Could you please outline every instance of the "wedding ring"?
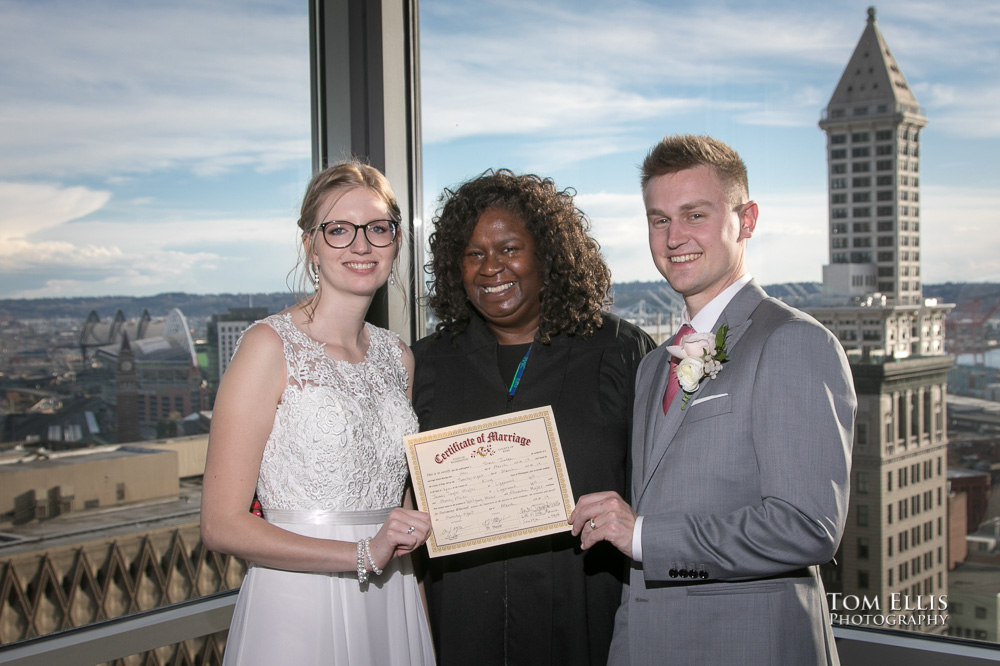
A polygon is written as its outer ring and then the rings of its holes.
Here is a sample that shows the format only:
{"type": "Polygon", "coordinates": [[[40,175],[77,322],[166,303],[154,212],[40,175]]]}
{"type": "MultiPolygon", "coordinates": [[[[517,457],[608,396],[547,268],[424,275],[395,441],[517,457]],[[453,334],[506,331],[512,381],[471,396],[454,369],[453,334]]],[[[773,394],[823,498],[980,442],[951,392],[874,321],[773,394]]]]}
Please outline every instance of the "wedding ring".
{"type": "Polygon", "coordinates": [[[411,534],[415,531],[415,527],[414,526],[410,526],[407,531],[407,534],[411,534]]]}
{"type": "Polygon", "coordinates": [[[589,522],[589,523],[591,530],[596,530],[596,526],[594,521],[592,517],[589,522]]]}

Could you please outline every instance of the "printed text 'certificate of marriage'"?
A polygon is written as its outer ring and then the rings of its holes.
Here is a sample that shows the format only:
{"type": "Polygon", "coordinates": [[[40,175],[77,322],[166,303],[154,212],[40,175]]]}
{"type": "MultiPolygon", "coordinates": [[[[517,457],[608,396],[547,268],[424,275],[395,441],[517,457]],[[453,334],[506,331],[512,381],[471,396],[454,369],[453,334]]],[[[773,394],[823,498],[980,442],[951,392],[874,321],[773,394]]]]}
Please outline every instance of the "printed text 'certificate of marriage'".
{"type": "Polygon", "coordinates": [[[405,437],[407,457],[419,509],[430,514],[433,530],[426,544],[431,557],[463,552],[569,530],[568,517],[575,505],[551,407],[547,406],[412,435],[405,437]]]}

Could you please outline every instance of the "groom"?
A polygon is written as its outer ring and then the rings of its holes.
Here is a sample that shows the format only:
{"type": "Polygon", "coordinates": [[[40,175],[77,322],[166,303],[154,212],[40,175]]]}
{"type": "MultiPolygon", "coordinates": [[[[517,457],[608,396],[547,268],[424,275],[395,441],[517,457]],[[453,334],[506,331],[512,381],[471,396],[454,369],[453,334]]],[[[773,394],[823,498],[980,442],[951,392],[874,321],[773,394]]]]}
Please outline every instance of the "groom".
{"type": "Polygon", "coordinates": [[[818,566],[833,557],[841,538],[848,509],[850,461],[856,400],[848,364],[839,342],[813,318],[768,297],[746,271],[746,246],[755,229],[759,206],[749,198],[745,164],[732,148],[707,136],[666,136],[643,162],[641,179],[653,262],[685,303],[682,332],[709,334],[676,341],[645,356],[637,374],[633,429],[631,507],[613,492],[583,495],[570,518],[586,549],[605,539],[632,559],[630,580],[617,615],[609,664],[839,664],[818,566]]]}

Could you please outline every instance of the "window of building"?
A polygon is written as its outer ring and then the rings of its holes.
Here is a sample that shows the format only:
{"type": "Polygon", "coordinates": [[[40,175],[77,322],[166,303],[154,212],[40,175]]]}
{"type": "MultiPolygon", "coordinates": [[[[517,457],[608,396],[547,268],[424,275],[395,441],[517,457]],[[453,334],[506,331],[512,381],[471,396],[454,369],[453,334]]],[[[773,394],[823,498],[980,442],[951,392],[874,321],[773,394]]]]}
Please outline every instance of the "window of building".
{"type": "Polygon", "coordinates": [[[857,540],[857,555],[859,559],[869,559],[869,542],[868,538],[864,537],[859,537],[857,540]]]}
{"type": "Polygon", "coordinates": [[[857,526],[862,527],[867,527],[869,524],[869,507],[866,505],[856,505],[857,526]]]}

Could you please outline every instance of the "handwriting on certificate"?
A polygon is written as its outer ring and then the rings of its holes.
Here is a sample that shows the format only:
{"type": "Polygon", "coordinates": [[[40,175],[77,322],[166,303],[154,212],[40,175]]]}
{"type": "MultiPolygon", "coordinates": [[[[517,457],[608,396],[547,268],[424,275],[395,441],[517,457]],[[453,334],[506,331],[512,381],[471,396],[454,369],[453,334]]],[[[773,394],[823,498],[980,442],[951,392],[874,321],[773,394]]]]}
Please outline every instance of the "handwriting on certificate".
{"type": "Polygon", "coordinates": [[[551,407],[543,407],[412,435],[405,438],[407,456],[419,509],[430,514],[433,528],[427,546],[430,557],[457,553],[569,530],[568,517],[574,507],[573,496],[551,407]]]}

